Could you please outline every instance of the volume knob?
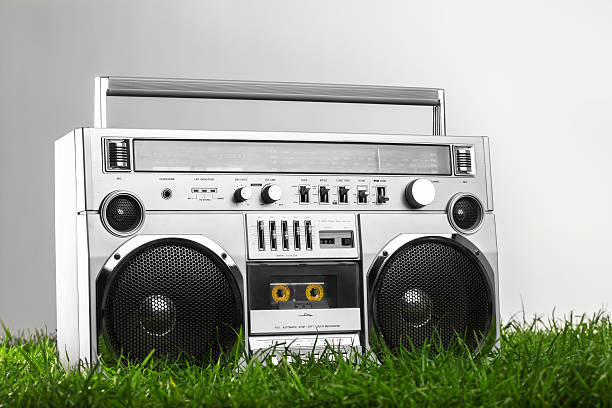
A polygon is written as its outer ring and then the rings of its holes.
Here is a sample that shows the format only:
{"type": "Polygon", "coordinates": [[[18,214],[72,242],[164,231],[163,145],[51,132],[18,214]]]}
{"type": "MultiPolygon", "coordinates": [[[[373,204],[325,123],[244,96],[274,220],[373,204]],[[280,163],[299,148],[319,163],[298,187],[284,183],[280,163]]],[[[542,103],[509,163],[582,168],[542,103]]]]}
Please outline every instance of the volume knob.
{"type": "Polygon", "coordinates": [[[239,188],[235,190],[234,194],[234,198],[236,202],[242,202],[246,201],[250,199],[252,195],[252,191],[250,187],[246,186],[239,188]]]}
{"type": "Polygon", "coordinates": [[[405,194],[407,200],[410,206],[414,208],[420,208],[432,203],[435,197],[436,192],[434,184],[428,179],[419,178],[413,181],[406,187],[405,194]]]}
{"type": "Polygon", "coordinates": [[[282,198],[282,189],[278,185],[274,184],[268,184],[262,188],[261,193],[262,200],[266,203],[272,203],[277,201],[282,198]]]}

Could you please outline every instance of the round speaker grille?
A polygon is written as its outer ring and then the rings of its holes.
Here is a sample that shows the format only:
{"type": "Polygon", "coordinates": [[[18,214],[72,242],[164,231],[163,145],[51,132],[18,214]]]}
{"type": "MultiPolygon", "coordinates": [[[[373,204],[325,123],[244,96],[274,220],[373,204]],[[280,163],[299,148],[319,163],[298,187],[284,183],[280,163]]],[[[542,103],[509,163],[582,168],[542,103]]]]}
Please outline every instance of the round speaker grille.
{"type": "Polygon", "coordinates": [[[110,277],[102,300],[103,328],[107,344],[116,356],[122,355],[134,362],[142,361],[153,349],[156,357],[166,357],[173,360],[179,358],[194,358],[201,361],[210,357],[217,358],[222,350],[227,351],[235,344],[242,321],[242,304],[239,291],[228,267],[214,253],[199,245],[182,239],[161,239],[144,246],[125,257],[115,269],[110,277]]]}
{"type": "Polygon", "coordinates": [[[134,232],[138,229],[142,222],[144,213],[142,206],[137,198],[128,193],[120,193],[110,197],[103,203],[102,215],[107,226],[114,232],[122,234],[126,234],[134,232]]]}
{"type": "Polygon", "coordinates": [[[481,223],[483,215],[483,208],[479,201],[474,196],[463,196],[453,202],[451,209],[451,221],[454,226],[461,231],[470,231],[476,229],[481,223]]]}
{"type": "Polygon", "coordinates": [[[375,329],[390,349],[396,351],[402,346],[408,349],[419,348],[427,341],[432,340],[446,348],[456,339],[457,334],[462,335],[471,351],[477,350],[483,337],[487,335],[492,319],[492,292],[480,263],[468,250],[452,240],[440,237],[428,237],[407,243],[394,253],[378,272],[372,290],[372,312],[375,329]]]}

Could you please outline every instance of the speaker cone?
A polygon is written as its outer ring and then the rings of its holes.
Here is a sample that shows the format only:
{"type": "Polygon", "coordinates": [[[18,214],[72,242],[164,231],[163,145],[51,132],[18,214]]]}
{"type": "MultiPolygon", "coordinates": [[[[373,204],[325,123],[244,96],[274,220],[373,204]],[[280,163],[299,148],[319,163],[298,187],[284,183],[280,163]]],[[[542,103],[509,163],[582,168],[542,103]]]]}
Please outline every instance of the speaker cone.
{"type": "Polygon", "coordinates": [[[407,243],[391,254],[378,270],[372,272],[374,276],[371,287],[371,315],[375,331],[392,351],[396,351],[403,347],[407,349],[420,348],[428,341],[432,341],[446,349],[461,335],[470,351],[477,351],[492,324],[493,312],[492,288],[488,281],[483,265],[469,250],[453,240],[442,237],[426,237],[407,243]]]}
{"type": "Polygon", "coordinates": [[[235,344],[242,322],[242,300],[236,281],[227,265],[212,251],[196,242],[177,238],[165,238],[150,242],[129,253],[117,265],[106,280],[100,280],[105,287],[101,301],[102,334],[107,346],[115,356],[122,356],[133,362],[142,361],[153,349],[155,357],[174,359],[192,358],[201,361],[211,358],[215,359],[224,351],[228,351],[235,344]]]}
{"type": "Polygon", "coordinates": [[[469,195],[460,195],[452,199],[449,208],[449,219],[452,226],[460,232],[467,233],[473,232],[480,227],[481,223],[482,223],[484,210],[482,205],[476,197],[469,195]]]}
{"type": "Polygon", "coordinates": [[[140,304],[140,323],[147,333],[160,336],[167,335],[174,326],[176,322],[176,308],[173,301],[169,297],[162,295],[149,295],[140,304]]]}
{"type": "Polygon", "coordinates": [[[113,234],[122,236],[131,234],[137,231],[142,224],[144,217],[144,209],[141,202],[132,194],[125,192],[115,192],[106,197],[102,205],[100,213],[105,227],[113,234]]]}

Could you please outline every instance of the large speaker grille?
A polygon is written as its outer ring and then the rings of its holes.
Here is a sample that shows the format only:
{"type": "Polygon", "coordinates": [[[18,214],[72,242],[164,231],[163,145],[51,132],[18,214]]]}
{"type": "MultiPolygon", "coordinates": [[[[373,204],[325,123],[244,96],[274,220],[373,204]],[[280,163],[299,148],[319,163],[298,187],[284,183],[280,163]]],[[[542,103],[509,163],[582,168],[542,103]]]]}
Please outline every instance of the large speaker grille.
{"type": "Polygon", "coordinates": [[[228,267],[211,251],[187,240],[175,239],[160,239],[140,248],[124,258],[110,277],[102,300],[103,330],[107,344],[116,356],[122,355],[132,361],[141,361],[154,349],[156,357],[166,357],[173,360],[179,358],[194,358],[201,361],[210,358],[217,358],[222,350],[228,350],[234,345],[242,322],[242,303],[239,291],[228,267]]]}
{"type": "Polygon", "coordinates": [[[439,237],[428,237],[407,243],[394,253],[377,273],[372,290],[372,311],[375,328],[390,349],[396,351],[402,346],[409,350],[420,347],[428,341],[434,341],[447,349],[460,334],[471,351],[477,350],[484,336],[488,333],[492,320],[492,291],[480,262],[463,247],[450,239],[439,237]]]}

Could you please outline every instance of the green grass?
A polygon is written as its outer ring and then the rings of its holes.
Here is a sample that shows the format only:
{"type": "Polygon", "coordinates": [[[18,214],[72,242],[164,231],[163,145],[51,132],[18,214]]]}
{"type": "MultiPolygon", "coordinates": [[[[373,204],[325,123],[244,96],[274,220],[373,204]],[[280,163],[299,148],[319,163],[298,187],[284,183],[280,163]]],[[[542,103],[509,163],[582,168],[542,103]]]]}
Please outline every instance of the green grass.
{"type": "Polygon", "coordinates": [[[500,352],[472,357],[463,353],[447,353],[431,357],[427,351],[402,352],[398,358],[387,354],[382,365],[367,357],[321,363],[310,361],[265,365],[253,359],[239,369],[239,354],[229,355],[229,360],[205,367],[170,365],[149,361],[139,365],[125,366],[114,364],[67,372],[58,365],[54,340],[44,336],[34,336],[27,340],[16,339],[8,333],[0,346],[0,406],[174,406],[185,405],[224,406],[270,406],[288,408],[296,406],[570,406],[612,406],[612,324],[609,316],[601,313],[587,319],[571,322],[512,322],[503,329],[500,352]]]}

